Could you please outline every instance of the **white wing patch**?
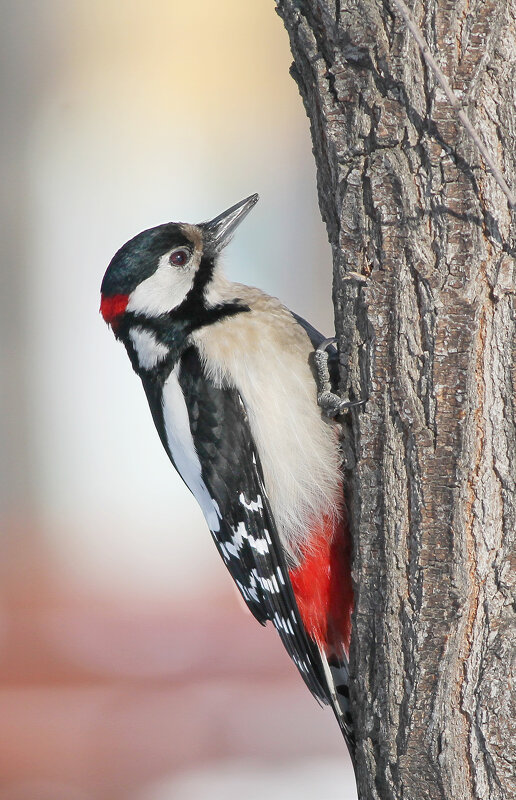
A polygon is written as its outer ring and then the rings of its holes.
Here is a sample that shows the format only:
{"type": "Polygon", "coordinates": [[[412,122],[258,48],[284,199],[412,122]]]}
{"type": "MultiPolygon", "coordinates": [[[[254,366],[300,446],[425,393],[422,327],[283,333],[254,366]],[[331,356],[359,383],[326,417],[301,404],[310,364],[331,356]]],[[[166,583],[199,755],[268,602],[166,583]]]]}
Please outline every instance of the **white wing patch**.
{"type": "MultiPolygon", "coordinates": [[[[261,555],[268,553],[271,542],[270,535],[266,529],[263,530],[264,537],[256,537],[248,532],[244,522],[240,522],[237,527],[233,529],[232,543],[225,543],[225,548],[231,555],[238,556],[243,545],[244,540],[247,540],[252,548],[261,555]]],[[[261,498],[258,496],[257,502],[246,504],[242,493],[240,497],[242,504],[249,508],[253,507],[253,511],[262,507],[261,498]]]]}
{"type": "Polygon", "coordinates": [[[239,500],[242,505],[247,509],[253,511],[261,510],[263,508],[262,501],[260,496],[258,496],[256,501],[250,501],[248,504],[246,501],[243,492],[239,496],[239,500]]]}
{"type": "Polygon", "coordinates": [[[191,433],[188,413],[183,393],[179,384],[178,377],[179,368],[177,364],[164,384],[162,397],[164,422],[168,446],[176,468],[199,504],[209,526],[213,532],[219,531],[221,515],[218,504],[211,496],[202,478],[201,467],[191,433]]]}
{"type": "Polygon", "coordinates": [[[153,333],[138,326],[131,328],[129,335],[137,354],[139,366],[144,369],[151,369],[155,367],[157,363],[165,359],[169,352],[167,347],[161,343],[157,341],[153,333]]]}

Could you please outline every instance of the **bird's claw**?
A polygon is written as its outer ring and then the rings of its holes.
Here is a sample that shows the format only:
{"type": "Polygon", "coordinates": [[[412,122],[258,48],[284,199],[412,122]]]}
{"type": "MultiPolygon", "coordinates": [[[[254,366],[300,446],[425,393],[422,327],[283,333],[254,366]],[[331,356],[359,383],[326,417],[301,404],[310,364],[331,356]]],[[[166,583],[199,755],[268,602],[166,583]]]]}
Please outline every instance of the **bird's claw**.
{"type": "Polygon", "coordinates": [[[333,418],[345,412],[354,407],[364,404],[366,400],[351,401],[343,400],[340,396],[333,392],[331,382],[328,365],[328,355],[327,348],[336,342],[336,338],[329,338],[324,340],[316,350],[314,355],[317,374],[318,395],[317,400],[318,404],[326,416],[333,418]]]}
{"type": "Polygon", "coordinates": [[[328,417],[333,418],[342,414],[354,407],[365,404],[366,400],[352,401],[347,401],[343,400],[336,394],[332,392],[320,392],[318,394],[317,401],[323,412],[328,417]]]}

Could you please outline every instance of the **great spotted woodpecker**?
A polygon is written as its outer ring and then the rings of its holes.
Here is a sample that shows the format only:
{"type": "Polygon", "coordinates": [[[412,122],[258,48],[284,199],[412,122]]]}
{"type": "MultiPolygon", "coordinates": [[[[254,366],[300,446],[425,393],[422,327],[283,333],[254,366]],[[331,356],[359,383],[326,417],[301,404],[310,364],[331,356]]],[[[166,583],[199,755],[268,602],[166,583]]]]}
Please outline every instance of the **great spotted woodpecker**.
{"type": "Polygon", "coordinates": [[[262,625],[270,619],[311,693],[332,708],[353,756],[354,740],[349,704],[348,657],[353,599],[350,569],[350,541],[343,501],[338,429],[318,407],[314,352],[325,340],[311,325],[260,290],[228,281],[217,260],[236,228],[259,199],[254,194],[209,222],[196,225],[168,223],[143,231],[120,248],[109,265],[101,286],[101,313],[126,348],[134,370],[142,380],[156,428],[168,456],[201,507],[220,554],[250,611],[262,625]]]}

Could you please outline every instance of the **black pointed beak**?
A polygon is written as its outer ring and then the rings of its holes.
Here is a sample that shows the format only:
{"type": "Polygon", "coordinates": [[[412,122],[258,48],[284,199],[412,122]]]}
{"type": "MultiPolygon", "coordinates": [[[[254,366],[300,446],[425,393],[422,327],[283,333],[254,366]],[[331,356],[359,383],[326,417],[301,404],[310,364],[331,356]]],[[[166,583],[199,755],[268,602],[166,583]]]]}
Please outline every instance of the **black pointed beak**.
{"type": "Polygon", "coordinates": [[[236,229],[258,201],[260,195],[254,194],[228,209],[212,220],[207,222],[201,223],[199,227],[203,230],[204,236],[204,250],[211,255],[217,255],[230,241],[236,229]]]}

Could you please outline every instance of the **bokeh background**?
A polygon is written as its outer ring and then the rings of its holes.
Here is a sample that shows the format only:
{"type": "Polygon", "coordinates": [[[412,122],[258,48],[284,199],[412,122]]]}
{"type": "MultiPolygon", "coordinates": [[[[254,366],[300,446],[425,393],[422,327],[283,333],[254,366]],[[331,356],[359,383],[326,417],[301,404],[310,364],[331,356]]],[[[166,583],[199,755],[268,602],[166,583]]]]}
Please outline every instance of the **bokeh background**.
{"type": "Polygon", "coordinates": [[[125,0],[1,0],[0,46],[2,259],[0,270],[0,531],[0,800],[190,800],[248,798],[341,800],[355,797],[347,753],[329,710],[321,710],[306,690],[272,630],[260,628],[244,610],[215,551],[198,508],[168,462],[155,433],[143,393],[124,352],[98,316],[100,280],[117,247],[140,230],[170,220],[194,222],[209,219],[256,190],[262,198],[226,252],[227,271],[233,279],[263,287],[326,332],[332,332],[330,253],[318,209],[308,124],[290,69],[288,38],[270,0],[125,0]]]}

